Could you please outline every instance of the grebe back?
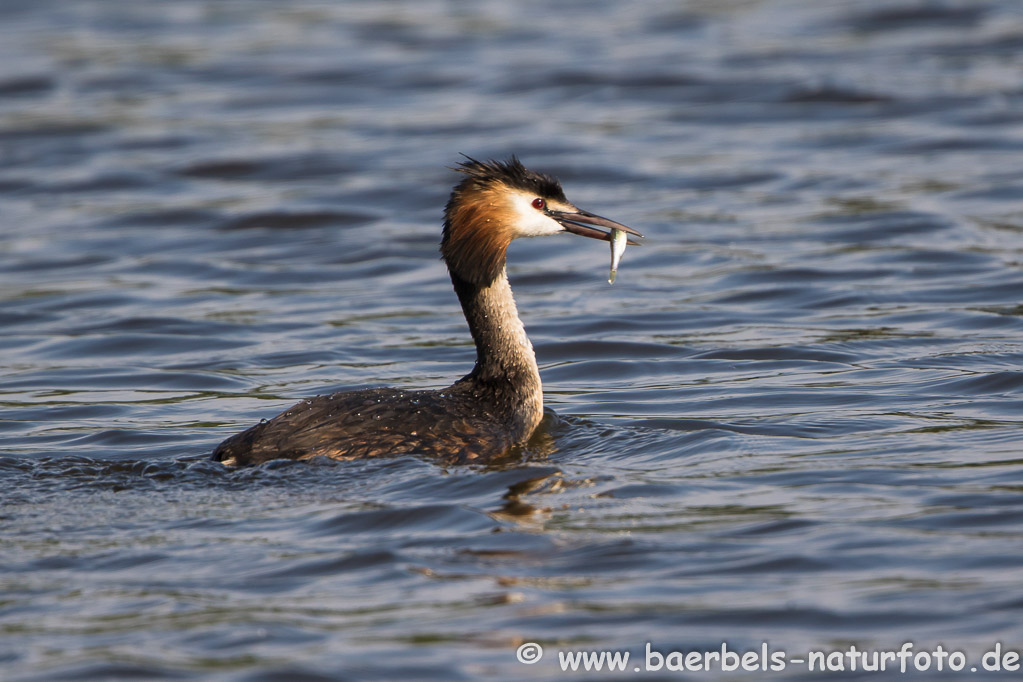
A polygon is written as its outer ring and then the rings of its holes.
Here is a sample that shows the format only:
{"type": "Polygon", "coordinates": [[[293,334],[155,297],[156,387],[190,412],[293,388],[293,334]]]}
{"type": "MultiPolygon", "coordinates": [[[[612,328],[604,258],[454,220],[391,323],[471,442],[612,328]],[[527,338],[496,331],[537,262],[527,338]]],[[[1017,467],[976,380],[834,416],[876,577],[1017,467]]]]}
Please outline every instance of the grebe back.
{"type": "Polygon", "coordinates": [[[270,420],[265,420],[219,444],[211,457],[229,466],[247,466],[279,458],[306,459],[318,456],[349,459],[401,454],[419,454],[453,462],[485,462],[528,440],[543,417],[542,386],[533,349],[520,320],[505,270],[506,251],[512,239],[568,233],[609,241],[612,234],[597,227],[641,236],[636,230],[582,210],[569,202],[556,178],[528,170],[513,156],[508,162],[480,162],[468,157],[455,169],[467,176],[454,187],[446,207],[441,250],[478,354],[472,371],[449,387],[437,390],[370,389],[336,393],[304,400],[270,420]]]}

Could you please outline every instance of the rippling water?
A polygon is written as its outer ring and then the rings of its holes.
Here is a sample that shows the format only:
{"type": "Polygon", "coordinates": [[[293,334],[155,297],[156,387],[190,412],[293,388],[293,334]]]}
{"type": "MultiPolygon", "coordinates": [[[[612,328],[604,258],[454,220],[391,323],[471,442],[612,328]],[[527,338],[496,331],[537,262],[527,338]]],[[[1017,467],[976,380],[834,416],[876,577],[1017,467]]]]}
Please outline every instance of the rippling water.
{"type": "MultiPolygon", "coordinates": [[[[443,3],[200,2],[4,0],[0,12],[0,674],[6,680],[196,679],[223,680],[562,679],[555,651],[598,650],[757,650],[899,649],[903,642],[964,650],[973,666],[994,643],[1023,650],[1023,86],[1023,8],[1013,0],[849,2],[443,3]],[[511,460],[489,467],[442,467],[412,457],[363,462],[276,463],[233,473],[203,459],[218,441],[306,395],[365,386],[439,387],[468,370],[474,354],[437,250],[439,219],[459,153],[500,158],[511,154],[561,177],[570,199],[647,233],[645,246],[628,250],[615,287],[607,287],[607,245],[567,237],[514,244],[509,272],[541,365],[549,414],[538,436],[511,460]],[[517,646],[537,641],[548,653],[531,667],[516,661],[517,646]]],[[[817,679],[796,663],[769,678],[817,679]]],[[[661,672],[672,680],[716,676],[661,672]]]]}

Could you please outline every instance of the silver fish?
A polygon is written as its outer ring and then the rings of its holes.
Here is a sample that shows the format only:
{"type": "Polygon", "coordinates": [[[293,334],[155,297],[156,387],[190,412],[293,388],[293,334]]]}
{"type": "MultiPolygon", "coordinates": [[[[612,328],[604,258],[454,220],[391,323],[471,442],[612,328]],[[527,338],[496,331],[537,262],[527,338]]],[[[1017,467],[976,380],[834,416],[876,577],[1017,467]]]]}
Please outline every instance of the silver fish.
{"type": "Polygon", "coordinates": [[[613,284],[616,278],[617,271],[620,260],[626,249],[628,239],[626,232],[616,229],[612,229],[610,242],[611,244],[611,264],[609,278],[608,280],[609,284],[613,284]]]}

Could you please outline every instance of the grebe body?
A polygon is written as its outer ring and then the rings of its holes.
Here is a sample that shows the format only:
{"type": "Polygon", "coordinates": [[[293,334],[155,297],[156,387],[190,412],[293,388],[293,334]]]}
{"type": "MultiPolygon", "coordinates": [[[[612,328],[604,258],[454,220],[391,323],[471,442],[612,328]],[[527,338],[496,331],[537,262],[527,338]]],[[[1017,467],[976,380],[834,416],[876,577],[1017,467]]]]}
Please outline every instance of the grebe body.
{"type": "Polygon", "coordinates": [[[467,176],[454,187],[446,207],[441,251],[476,347],[476,363],[470,373],[447,388],[434,390],[368,389],[320,396],[300,402],[282,413],[224,441],[215,449],[211,458],[230,466],[247,466],[279,458],[306,459],[319,456],[348,459],[416,453],[450,462],[486,462],[527,441],[543,417],[542,387],[533,349],[518,315],[505,269],[506,248],[514,238],[554,235],[563,232],[609,241],[612,234],[597,227],[641,236],[636,230],[577,208],[567,200],[559,183],[553,177],[528,170],[514,157],[507,162],[481,162],[468,158],[456,169],[467,176]]]}

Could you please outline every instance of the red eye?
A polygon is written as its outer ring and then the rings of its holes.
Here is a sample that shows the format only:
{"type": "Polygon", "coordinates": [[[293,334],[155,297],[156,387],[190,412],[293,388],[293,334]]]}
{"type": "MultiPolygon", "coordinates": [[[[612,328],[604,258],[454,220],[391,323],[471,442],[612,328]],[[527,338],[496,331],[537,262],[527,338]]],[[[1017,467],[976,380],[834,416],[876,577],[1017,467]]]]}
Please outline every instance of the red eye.
{"type": "Polygon", "coordinates": [[[538,210],[542,210],[546,208],[546,203],[544,199],[537,197],[532,202],[532,207],[538,210]]]}

